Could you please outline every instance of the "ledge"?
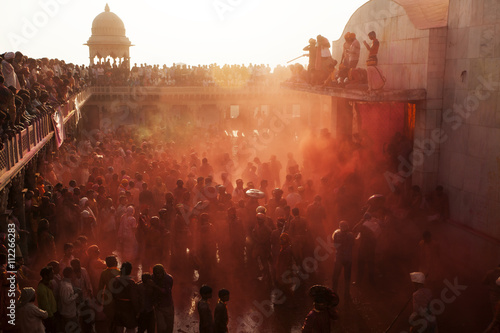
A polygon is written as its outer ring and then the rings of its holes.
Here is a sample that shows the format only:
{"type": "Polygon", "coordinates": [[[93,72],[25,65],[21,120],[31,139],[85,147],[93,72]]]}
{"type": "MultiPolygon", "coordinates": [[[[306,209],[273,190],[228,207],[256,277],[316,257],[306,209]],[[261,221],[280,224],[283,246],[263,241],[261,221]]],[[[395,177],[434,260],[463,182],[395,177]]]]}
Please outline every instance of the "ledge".
{"type": "Polygon", "coordinates": [[[371,91],[329,87],[327,88],[310,86],[309,84],[291,83],[282,83],[281,88],[298,91],[314,94],[323,95],[359,101],[374,102],[399,102],[418,101],[426,99],[426,89],[396,90],[377,90],[371,91]]]}

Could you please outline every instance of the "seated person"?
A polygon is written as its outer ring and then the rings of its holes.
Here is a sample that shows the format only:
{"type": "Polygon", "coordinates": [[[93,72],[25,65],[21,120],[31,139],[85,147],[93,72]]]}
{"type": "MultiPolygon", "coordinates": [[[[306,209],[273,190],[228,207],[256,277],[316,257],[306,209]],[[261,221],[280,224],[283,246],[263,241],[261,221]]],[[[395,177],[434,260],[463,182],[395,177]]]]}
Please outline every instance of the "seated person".
{"type": "Polygon", "coordinates": [[[336,86],[337,84],[336,76],[337,74],[336,66],[338,62],[336,60],[332,60],[334,61],[328,66],[329,72],[328,77],[326,78],[322,85],[322,87],[329,87],[336,86]]]}

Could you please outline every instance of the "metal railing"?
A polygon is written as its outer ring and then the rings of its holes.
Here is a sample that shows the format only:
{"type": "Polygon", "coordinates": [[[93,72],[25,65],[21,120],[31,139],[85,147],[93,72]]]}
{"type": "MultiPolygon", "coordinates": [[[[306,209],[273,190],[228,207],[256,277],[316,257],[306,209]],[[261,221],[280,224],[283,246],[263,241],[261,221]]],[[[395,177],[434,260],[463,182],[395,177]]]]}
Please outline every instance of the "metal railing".
{"type": "MultiPolygon", "coordinates": [[[[5,140],[3,148],[0,152],[0,180],[1,178],[0,187],[3,188],[8,182],[9,176],[14,176],[18,169],[23,165],[29,162],[46,144],[50,142],[54,134],[54,130],[51,118],[51,115],[43,115],[22,131],[17,133],[11,138],[5,140]]],[[[77,124],[79,120],[79,110],[91,95],[91,92],[89,88],[71,97],[65,104],[60,107],[64,118],[64,124],[77,124]]]]}

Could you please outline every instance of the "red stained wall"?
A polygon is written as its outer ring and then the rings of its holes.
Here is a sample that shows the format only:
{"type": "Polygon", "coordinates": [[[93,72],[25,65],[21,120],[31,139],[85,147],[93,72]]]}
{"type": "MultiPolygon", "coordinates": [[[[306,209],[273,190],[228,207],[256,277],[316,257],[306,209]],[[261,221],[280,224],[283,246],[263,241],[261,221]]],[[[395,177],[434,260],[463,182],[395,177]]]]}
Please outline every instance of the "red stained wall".
{"type": "Polygon", "coordinates": [[[384,144],[389,143],[391,139],[396,132],[400,132],[405,135],[405,103],[356,103],[357,122],[358,130],[362,137],[369,140],[375,153],[383,153],[384,144]]]}

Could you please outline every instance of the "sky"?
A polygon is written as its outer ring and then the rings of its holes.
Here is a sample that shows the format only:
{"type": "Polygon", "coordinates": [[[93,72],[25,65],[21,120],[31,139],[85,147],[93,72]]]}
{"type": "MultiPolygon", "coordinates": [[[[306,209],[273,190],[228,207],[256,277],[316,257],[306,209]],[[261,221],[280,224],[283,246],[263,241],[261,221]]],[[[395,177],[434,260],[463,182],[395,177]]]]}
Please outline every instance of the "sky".
{"type": "MultiPolygon", "coordinates": [[[[222,64],[268,64],[275,67],[303,54],[302,48],[307,45],[309,38],[322,34],[331,41],[339,39],[350,16],[367,0],[272,0],[185,0],[181,1],[161,0],[103,0],[78,1],[74,0],[24,0],[8,2],[2,6],[8,15],[2,15],[0,39],[0,53],[18,50],[33,58],[56,58],[78,64],[89,64],[88,47],[84,45],[90,37],[93,19],[109,4],[110,10],[119,16],[125,24],[126,34],[134,46],[130,48],[131,63],[163,64],[182,63],[192,65],[217,63],[222,64]]],[[[306,63],[307,58],[303,57],[298,62],[306,63]]]]}

